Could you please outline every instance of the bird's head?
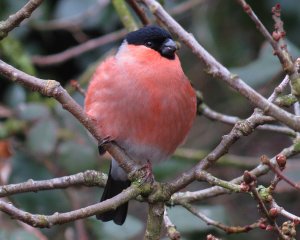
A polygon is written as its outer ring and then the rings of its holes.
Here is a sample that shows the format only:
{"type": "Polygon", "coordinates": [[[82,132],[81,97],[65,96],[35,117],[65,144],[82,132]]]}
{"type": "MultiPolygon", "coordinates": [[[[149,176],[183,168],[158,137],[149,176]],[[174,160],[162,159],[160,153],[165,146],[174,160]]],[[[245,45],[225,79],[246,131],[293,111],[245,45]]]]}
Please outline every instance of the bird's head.
{"type": "Polygon", "coordinates": [[[177,46],[175,42],[169,32],[168,32],[164,29],[157,26],[147,26],[135,31],[131,32],[126,35],[125,40],[128,44],[133,45],[142,45],[148,48],[152,49],[156,51],[162,56],[166,58],[171,60],[175,59],[175,53],[177,49],[177,46]]]}

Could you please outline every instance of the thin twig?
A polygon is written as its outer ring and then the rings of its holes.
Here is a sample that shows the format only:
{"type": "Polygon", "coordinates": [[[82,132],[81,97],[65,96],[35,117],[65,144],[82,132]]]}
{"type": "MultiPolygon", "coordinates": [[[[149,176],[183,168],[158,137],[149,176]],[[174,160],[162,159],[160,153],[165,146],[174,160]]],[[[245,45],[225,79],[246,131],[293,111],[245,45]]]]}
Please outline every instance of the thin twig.
{"type": "Polygon", "coordinates": [[[93,170],[87,170],[85,172],[67,176],[45,180],[35,181],[31,179],[26,182],[22,183],[5,185],[0,186],[0,197],[3,197],[17,194],[27,192],[34,192],[53,189],[59,189],[66,188],[72,186],[84,185],[90,187],[95,186],[104,187],[107,179],[107,175],[93,170]]]}
{"type": "Polygon", "coordinates": [[[7,20],[3,21],[0,22],[0,40],[1,40],[7,36],[9,32],[15,28],[15,27],[19,26],[21,22],[25,19],[30,17],[32,13],[43,1],[44,0],[30,0],[28,3],[23,6],[20,10],[13,14],[9,16],[9,17],[7,20]]]}
{"type": "Polygon", "coordinates": [[[276,166],[275,164],[274,166],[268,158],[264,158],[263,164],[267,165],[278,177],[285,181],[285,182],[299,191],[300,191],[300,186],[289,179],[285,176],[283,174],[276,166]]]}
{"type": "Polygon", "coordinates": [[[75,80],[71,80],[70,83],[71,87],[72,87],[84,97],[85,97],[85,90],[80,86],[79,82],[75,80]]]}
{"type": "Polygon", "coordinates": [[[204,158],[196,165],[196,168],[193,168],[188,171],[182,176],[181,176],[169,183],[171,190],[173,193],[179,190],[184,187],[196,178],[197,173],[207,169],[208,168],[222,157],[235,142],[243,136],[246,136],[252,133],[257,126],[264,123],[261,118],[261,112],[255,111],[251,116],[244,120],[236,123],[230,133],[224,136],[219,144],[204,158]]]}
{"type": "Polygon", "coordinates": [[[273,37],[268,31],[264,25],[257,16],[249,4],[244,0],[237,0],[237,2],[241,5],[244,10],[255,24],[257,28],[260,32],[270,44],[273,48],[275,53],[278,57],[283,66],[286,66],[287,63],[293,66],[293,63],[290,55],[286,54],[285,53],[283,49],[284,48],[281,48],[278,40],[286,35],[284,33],[284,35],[274,39],[274,35],[273,37]]]}
{"type": "Polygon", "coordinates": [[[297,72],[297,67],[287,49],[287,45],[284,39],[286,35],[286,33],[283,27],[283,23],[281,19],[281,7],[278,2],[272,9],[273,17],[275,24],[273,33],[271,35],[263,24],[260,20],[256,15],[253,10],[250,6],[245,0],[236,0],[242,6],[244,10],[253,21],[257,28],[270,44],[281,63],[283,69],[289,76],[291,83],[292,89],[292,93],[298,97],[300,96],[300,75],[298,71],[297,72]]]}
{"type": "Polygon", "coordinates": [[[274,90],[273,92],[268,99],[269,101],[274,102],[276,99],[284,90],[288,85],[289,83],[289,77],[287,74],[282,81],[280,83],[274,90]]]}
{"type": "MultiPolygon", "coordinates": [[[[205,104],[201,104],[201,110],[200,110],[203,115],[209,119],[216,121],[219,121],[226,124],[233,125],[242,120],[242,119],[239,118],[234,116],[225,115],[215,111],[206,105],[205,104]]],[[[267,131],[275,132],[284,134],[288,135],[292,137],[296,137],[296,132],[293,130],[287,127],[277,125],[265,124],[266,125],[261,125],[257,127],[257,129],[267,131]]],[[[275,120],[271,118],[265,119],[268,121],[273,121],[275,120]]],[[[264,117],[266,116],[261,116],[264,117]]]]}
{"type": "MultiPolygon", "coordinates": [[[[210,198],[224,194],[230,193],[230,191],[229,190],[218,186],[214,186],[206,189],[192,192],[178,192],[172,195],[172,196],[170,200],[170,205],[179,204],[183,201],[188,202],[198,201],[210,198]]],[[[276,164],[276,156],[278,155],[282,155],[286,156],[286,158],[290,157],[298,153],[300,151],[295,151],[294,145],[284,149],[270,160],[273,164],[276,164]]],[[[257,177],[261,176],[265,174],[270,170],[269,167],[263,164],[260,164],[249,172],[257,177]]],[[[236,184],[240,184],[243,180],[243,176],[241,176],[231,180],[230,182],[236,184]]]]}
{"type": "Polygon", "coordinates": [[[175,225],[173,224],[168,215],[167,209],[165,206],[164,215],[164,224],[167,230],[167,234],[170,239],[173,240],[179,240],[181,237],[180,232],[177,230],[175,225]]]}
{"type": "Polygon", "coordinates": [[[293,214],[289,212],[282,207],[277,204],[273,198],[272,201],[270,203],[270,207],[273,208],[277,209],[278,213],[279,214],[280,214],[285,217],[293,221],[293,222],[300,223],[300,217],[293,214]]]}
{"type": "Polygon", "coordinates": [[[144,10],[137,2],[136,0],[126,0],[131,7],[133,9],[140,19],[143,25],[149,25],[150,23],[150,21],[147,16],[144,10]]]}
{"type": "Polygon", "coordinates": [[[226,232],[227,233],[238,233],[247,232],[255,228],[259,228],[260,223],[259,221],[252,224],[241,227],[242,226],[228,226],[223,224],[208,217],[190,204],[185,202],[182,202],[181,205],[194,215],[201,219],[203,221],[208,225],[211,225],[220,229],[226,232]]]}
{"type": "Polygon", "coordinates": [[[257,190],[255,185],[250,185],[250,190],[252,193],[255,199],[258,203],[259,207],[272,226],[274,226],[276,230],[281,238],[281,239],[285,239],[287,240],[283,234],[275,220],[271,217],[270,218],[269,212],[266,207],[257,190]]]}
{"type": "Polygon", "coordinates": [[[211,174],[205,171],[198,171],[196,175],[196,179],[199,181],[205,181],[210,184],[214,186],[214,185],[219,186],[223,188],[227,189],[233,192],[241,192],[241,188],[239,185],[226,181],[223,180],[215,177],[211,174]]]}

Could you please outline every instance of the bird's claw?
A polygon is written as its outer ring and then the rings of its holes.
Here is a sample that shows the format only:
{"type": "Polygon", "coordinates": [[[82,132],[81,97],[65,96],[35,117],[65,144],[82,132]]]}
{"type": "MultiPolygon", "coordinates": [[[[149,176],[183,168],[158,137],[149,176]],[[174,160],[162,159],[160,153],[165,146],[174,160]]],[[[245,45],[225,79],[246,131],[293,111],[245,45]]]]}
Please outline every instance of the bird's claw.
{"type": "Polygon", "coordinates": [[[98,146],[98,151],[100,155],[103,155],[106,151],[104,147],[104,145],[112,141],[110,136],[108,136],[104,138],[99,141],[98,146]]]}
{"type": "Polygon", "coordinates": [[[148,182],[153,183],[154,181],[154,176],[152,172],[152,164],[148,159],[147,162],[142,166],[140,170],[143,172],[143,177],[145,182],[148,182]]]}

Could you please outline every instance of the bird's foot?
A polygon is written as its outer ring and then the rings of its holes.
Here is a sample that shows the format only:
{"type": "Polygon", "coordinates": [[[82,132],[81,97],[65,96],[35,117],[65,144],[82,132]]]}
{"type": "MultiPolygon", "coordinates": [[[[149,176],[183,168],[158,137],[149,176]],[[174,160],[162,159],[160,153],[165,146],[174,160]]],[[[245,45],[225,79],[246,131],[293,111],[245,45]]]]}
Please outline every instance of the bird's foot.
{"type": "Polygon", "coordinates": [[[154,181],[154,176],[152,172],[152,164],[148,159],[147,162],[142,166],[140,170],[143,172],[143,177],[145,182],[153,183],[154,181]]]}
{"type": "Polygon", "coordinates": [[[99,155],[103,155],[106,151],[104,147],[104,145],[112,141],[110,136],[108,136],[106,137],[102,139],[100,139],[102,140],[98,142],[98,149],[99,155]]]}

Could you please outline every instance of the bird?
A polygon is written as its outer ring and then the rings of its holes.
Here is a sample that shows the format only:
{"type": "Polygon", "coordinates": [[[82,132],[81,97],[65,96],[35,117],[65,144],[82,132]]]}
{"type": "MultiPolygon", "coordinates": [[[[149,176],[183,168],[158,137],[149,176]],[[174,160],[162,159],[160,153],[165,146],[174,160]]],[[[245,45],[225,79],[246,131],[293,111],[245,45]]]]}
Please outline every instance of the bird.
{"type": "MultiPolygon", "coordinates": [[[[176,53],[177,45],[169,32],[163,28],[155,25],[150,25],[128,33],[115,54],[106,59],[97,67],[87,88],[84,106],[86,114],[91,117],[104,138],[114,142],[123,149],[130,158],[141,163],[158,163],[169,158],[180,144],[184,142],[196,116],[196,94],[189,80],[184,73],[179,59],[176,53]]],[[[113,197],[120,193],[130,185],[126,172],[118,165],[117,161],[112,158],[107,182],[100,201],[104,201],[113,197]]],[[[128,202],[113,210],[96,215],[97,219],[107,222],[112,220],[116,225],[122,225],[125,221],[127,214],[128,202]]],[[[98,147],[100,155],[105,152],[101,142],[98,147]]]]}

